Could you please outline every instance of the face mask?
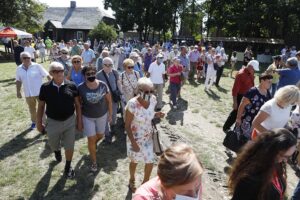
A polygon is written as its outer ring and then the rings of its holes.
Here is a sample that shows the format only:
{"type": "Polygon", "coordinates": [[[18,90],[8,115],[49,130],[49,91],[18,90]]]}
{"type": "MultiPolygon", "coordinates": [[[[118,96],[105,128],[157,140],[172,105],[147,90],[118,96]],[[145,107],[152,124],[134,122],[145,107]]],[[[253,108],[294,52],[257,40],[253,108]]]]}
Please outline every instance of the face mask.
{"type": "Polygon", "coordinates": [[[91,77],[87,77],[87,79],[90,83],[91,82],[95,81],[96,77],[94,76],[89,76],[91,77]]]}
{"type": "Polygon", "coordinates": [[[162,63],[163,62],[163,58],[157,58],[157,62],[160,63],[162,63]]]}
{"type": "Polygon", "coordinates": [[[199,200],[199,190],[196,197],[193,197],[181,195],[176,194],[175,199],[176,200],[199,200]]]}
{"type": "Polygon", "coordinates": [[[142,98],[144,100],[148,102],[149,102],[152,94],[147,94],[141,91],[140,94],[140,95],[142,98]]]}

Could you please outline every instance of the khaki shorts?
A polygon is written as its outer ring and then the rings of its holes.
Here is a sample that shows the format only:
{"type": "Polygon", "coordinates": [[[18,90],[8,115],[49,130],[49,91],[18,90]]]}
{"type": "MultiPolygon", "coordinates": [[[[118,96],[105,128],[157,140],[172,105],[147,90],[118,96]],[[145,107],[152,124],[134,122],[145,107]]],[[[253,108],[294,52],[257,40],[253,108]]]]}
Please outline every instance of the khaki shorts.
{"type": "Polygon", "coordinates": [[[50,146],[52,151],[56,151],[60,149],[61,147],[61,143],[62,143],[65,150],[74,150],[75,136],[75,115],[73,115],[64,121],[60,121],[49,118],[47,118],[46,133],[47,131],[49,146],[50,146]]]}

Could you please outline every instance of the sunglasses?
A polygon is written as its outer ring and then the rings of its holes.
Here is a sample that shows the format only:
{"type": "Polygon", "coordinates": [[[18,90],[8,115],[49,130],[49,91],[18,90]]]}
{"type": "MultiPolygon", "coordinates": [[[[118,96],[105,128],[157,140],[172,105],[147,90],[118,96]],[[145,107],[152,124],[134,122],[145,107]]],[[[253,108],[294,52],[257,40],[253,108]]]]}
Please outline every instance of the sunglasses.
{"type": "Polygon", "coordinates": [[[22,57],[22,59],[32,59],[29,57],[22,57]]]}
{"type": "Polygon", "coordinates": [[[69,54],[66,52],[62,52],[62,54],[69,54]]]}
{"type": "Polygon", "coordinates": [[[52,73],[56,74],[61,73],[65,72],[63,71],[65,70],[52,70],[52,73]]]}
{"type": "Polygon", "coordinates": [[[128,69],[133,69],[135,67],[133,66],[127,66],[128,69]]]}
{"type": "Polygon", "coordinates": [[[88,72],[84,74],[87,76],[93,76],[97,73],[93,72],[88,72]]]}
{"type": "Polygon", "coordinates": [[[104,64],[104,66],[108,67],[112,67],[114,65],[110,64],[104,64]]]}
{"type": "Polygon", "coordinates": [[[77,63],[75,64],[82,62],[79,60],[75,60],[77,61],[72,61],[72,63],[77,63]]]}
{"type": "Polygon", "coordinates": [[[153,94],[155,92],[152,90],[148,90],[150,91],[141,91],[145,94],[153,94]]]}

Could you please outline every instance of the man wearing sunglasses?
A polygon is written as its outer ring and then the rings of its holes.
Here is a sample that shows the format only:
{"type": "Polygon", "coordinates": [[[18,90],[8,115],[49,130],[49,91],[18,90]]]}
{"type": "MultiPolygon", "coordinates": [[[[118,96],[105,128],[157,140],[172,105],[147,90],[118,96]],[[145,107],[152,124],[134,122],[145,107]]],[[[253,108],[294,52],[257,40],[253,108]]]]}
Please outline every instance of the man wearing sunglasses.
{"type": "Polygon", "coordinates": [[[22,84],[23,84],[23,88],[26,101],[28,105],[32,123],[31,124],[30,129],[34,129],[36,125],[36,117],[37,109],[38,97],[43,80],[44,77],[47,77],[49,81],[51,78],[46,70],[39,64],[31,62],[31,54],[28,52],[21,52],[20,56],[22,63],[23,64],[19,65],[16,71],[16,82],[17,96],[18,98],[22,98],[21,89],[22,84]]]}
{"type": "Polygon", "coordinates": [[[66,77],[68,74],[68,72],[71,68],[71,64],[72,66],[69,55],[69,50],[66,48],[62,48],[59,52],[60,56],[58,57],[56,61],[60,63],[64,66],[64,76],[66,77]]]}
{"type": "Polygon", "coordinates": [[[75,139],[75,126],[80,131],[82,131],[82,124],[81,107],[78,90],[74,83],[65,79],[63,74],[64,72],[64,68],[62,64],[57,62],[52,62],[49,67],[49,71],[53,78],[52,80],[42,85],[40,89],[37,117],[37,129],[41,132],[46,131],[48,136],[48,143],[54,153],[57,162],[62,162],[61,148],[60,144],[64,145],[66,162],[65,167],[64,174],[66,178],[74,178],[75,173],[71,166],[71,163],[73,155],[75,139]],[[42,117],[46,107],[47,120],[46,127],[42,124],[42,117]],[[73,112],[76,111],[76,116],[73,112]]]}

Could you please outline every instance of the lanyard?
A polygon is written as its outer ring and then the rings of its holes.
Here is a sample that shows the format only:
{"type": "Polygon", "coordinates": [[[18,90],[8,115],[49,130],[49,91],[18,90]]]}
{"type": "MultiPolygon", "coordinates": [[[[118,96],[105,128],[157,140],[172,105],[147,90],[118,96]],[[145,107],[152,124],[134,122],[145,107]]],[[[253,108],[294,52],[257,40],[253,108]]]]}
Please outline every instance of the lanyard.
{"type": "Polygon", "coordinates": [[[279,178],[276,170],[273,174],[273,178],[272,182],[276,190],[279,192],[280,196],[280,200],[283,200],[283,193],[284,193],[282,185],[280,183],[279,178]]]}

